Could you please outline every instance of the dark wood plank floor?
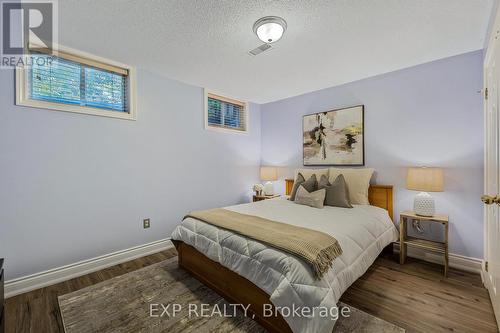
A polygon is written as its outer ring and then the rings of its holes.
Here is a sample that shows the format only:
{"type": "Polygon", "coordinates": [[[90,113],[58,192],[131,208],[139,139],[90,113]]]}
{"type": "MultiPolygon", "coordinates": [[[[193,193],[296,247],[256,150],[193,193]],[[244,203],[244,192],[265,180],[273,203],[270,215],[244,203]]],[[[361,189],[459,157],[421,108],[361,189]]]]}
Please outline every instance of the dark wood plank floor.
{"type": "MultiPolygon", "coordinates": [[[[427,263],[409,258],[409,262],[401,267],[390,254],[379,257],[366,274],[354,283],[342,297],[342,301],[404,328],[409,332],[498,332],[488,294],[482,285],[479,275],[457,271],[452,269],[447,279],[443,279],[441,266],[427,263]]],[[[6,304],[6,320],[7,333],[29,332],[36,333],[52,332],[56,333],[63,332],[56,296],[68,293],[134,270],[159,262],[175,255],[175,250],[173,249],[134,260],[74,279],[7,299],[6,304]]]]}
{"type": "Polygon", "coordinates": [[[448,278],[444,279],[442,266],[410,258],[405,265],[400,265],[392,255],[385,255],[378,258],[368,271],[347,290],[341,298],[344,302],[371,314],[405,328],[410,332],[498,332],[498,330],[488,292],[483,286],[479,275],[451,269],[448,278]]]}

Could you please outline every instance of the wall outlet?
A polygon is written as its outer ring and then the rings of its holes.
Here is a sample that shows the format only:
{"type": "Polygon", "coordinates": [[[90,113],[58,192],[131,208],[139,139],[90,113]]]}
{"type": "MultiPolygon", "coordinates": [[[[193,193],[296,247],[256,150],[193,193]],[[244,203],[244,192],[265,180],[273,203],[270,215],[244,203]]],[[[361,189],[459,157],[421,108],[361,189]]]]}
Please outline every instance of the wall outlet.
{"type": "Polygon", "coordinates": [[[146,219],[144,219],[143,222],[143,228],[145,229],[150,228],[150,219],[148,218],[146,219]]]}

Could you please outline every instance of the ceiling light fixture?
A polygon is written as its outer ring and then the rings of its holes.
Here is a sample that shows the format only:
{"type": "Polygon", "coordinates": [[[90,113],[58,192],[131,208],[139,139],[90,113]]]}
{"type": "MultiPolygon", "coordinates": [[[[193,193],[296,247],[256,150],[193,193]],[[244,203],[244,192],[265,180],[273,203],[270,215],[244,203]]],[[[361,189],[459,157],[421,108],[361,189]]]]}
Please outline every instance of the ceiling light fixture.
{"type": "Polygon", "coordinates": [[[286,30],[287,26],[286,22],[283,18],[275,16],[266,16],[256,21],[253,26],[253,30],[260,40],[266,43],[273,43],[279,40],[282,36],[286,30]]]}

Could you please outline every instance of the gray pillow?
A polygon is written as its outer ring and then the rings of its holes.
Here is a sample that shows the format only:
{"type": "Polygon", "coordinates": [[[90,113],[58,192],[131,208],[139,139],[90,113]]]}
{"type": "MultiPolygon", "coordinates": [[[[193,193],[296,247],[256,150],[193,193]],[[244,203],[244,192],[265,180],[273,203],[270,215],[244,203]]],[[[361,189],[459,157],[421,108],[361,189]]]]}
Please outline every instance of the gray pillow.
{"type": "Polygon", "coordinates": [[[308,192],[302,184],[298,189],[296,195],[294,202],[298,204],[305,205],[316,208],[323,208],[326,193],[326,189],[322,189],[312,192],[308,192]]]}
{"type": "Polygon", "coordinates": [[[317,186],[317,180],[315,175],[313,174],[306,182],[304,176],[300,173],[299,173],[296,180],[295,181],[290,196],[290,200],[295,202],[295,198],[298,188],[302,185],[308,192],[312,192],[318,189],[317,186]]]}
{"type": "Polygon", "coordinates": [[[317,190],[318,188],[318,184],[317,179],[315,174],[313,174],[310,178],[301,184],[308,192],[313,192],[317,190]]]}
{"type": "Polygon", "coordinates": [[[330,184],[326,176],[323,175],[320,179],[318,186],[319,189],[325,189],[326,191],[325,201],[324,204],[328,206],[331,206],[347,208],[353,208],[350,203],[345,180],[341,173],[335,180],[334,182],[330,184]]]}
{"type": "Polygon", "coordinates": [[[299,173],[296,178],[290,195],[290,200],[293,201],[295,200],[296,193],[300,185],[306,181],[301,173],[299,173]]]}

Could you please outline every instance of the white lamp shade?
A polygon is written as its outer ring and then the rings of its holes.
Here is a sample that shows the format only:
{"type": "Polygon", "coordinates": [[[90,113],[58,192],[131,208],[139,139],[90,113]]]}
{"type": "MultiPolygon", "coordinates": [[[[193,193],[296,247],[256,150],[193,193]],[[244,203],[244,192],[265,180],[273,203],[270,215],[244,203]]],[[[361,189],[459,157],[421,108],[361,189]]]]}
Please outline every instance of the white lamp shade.
{"type": "Polygon", "coordinates": [[[427,192],[442,192],[444,188],[444,181],[443,170],[440,168],[416,167],[413,167],[408,169],[407,178],[407,189],[412,190],[427,192]]]}
{"type": "Polygon", "coordinates": [[[276,167],[262,166],[260,170],[260,176],[261,180],[266,181],[276,181],[278,178],[278,174],[277,169],[276,167]]]}

